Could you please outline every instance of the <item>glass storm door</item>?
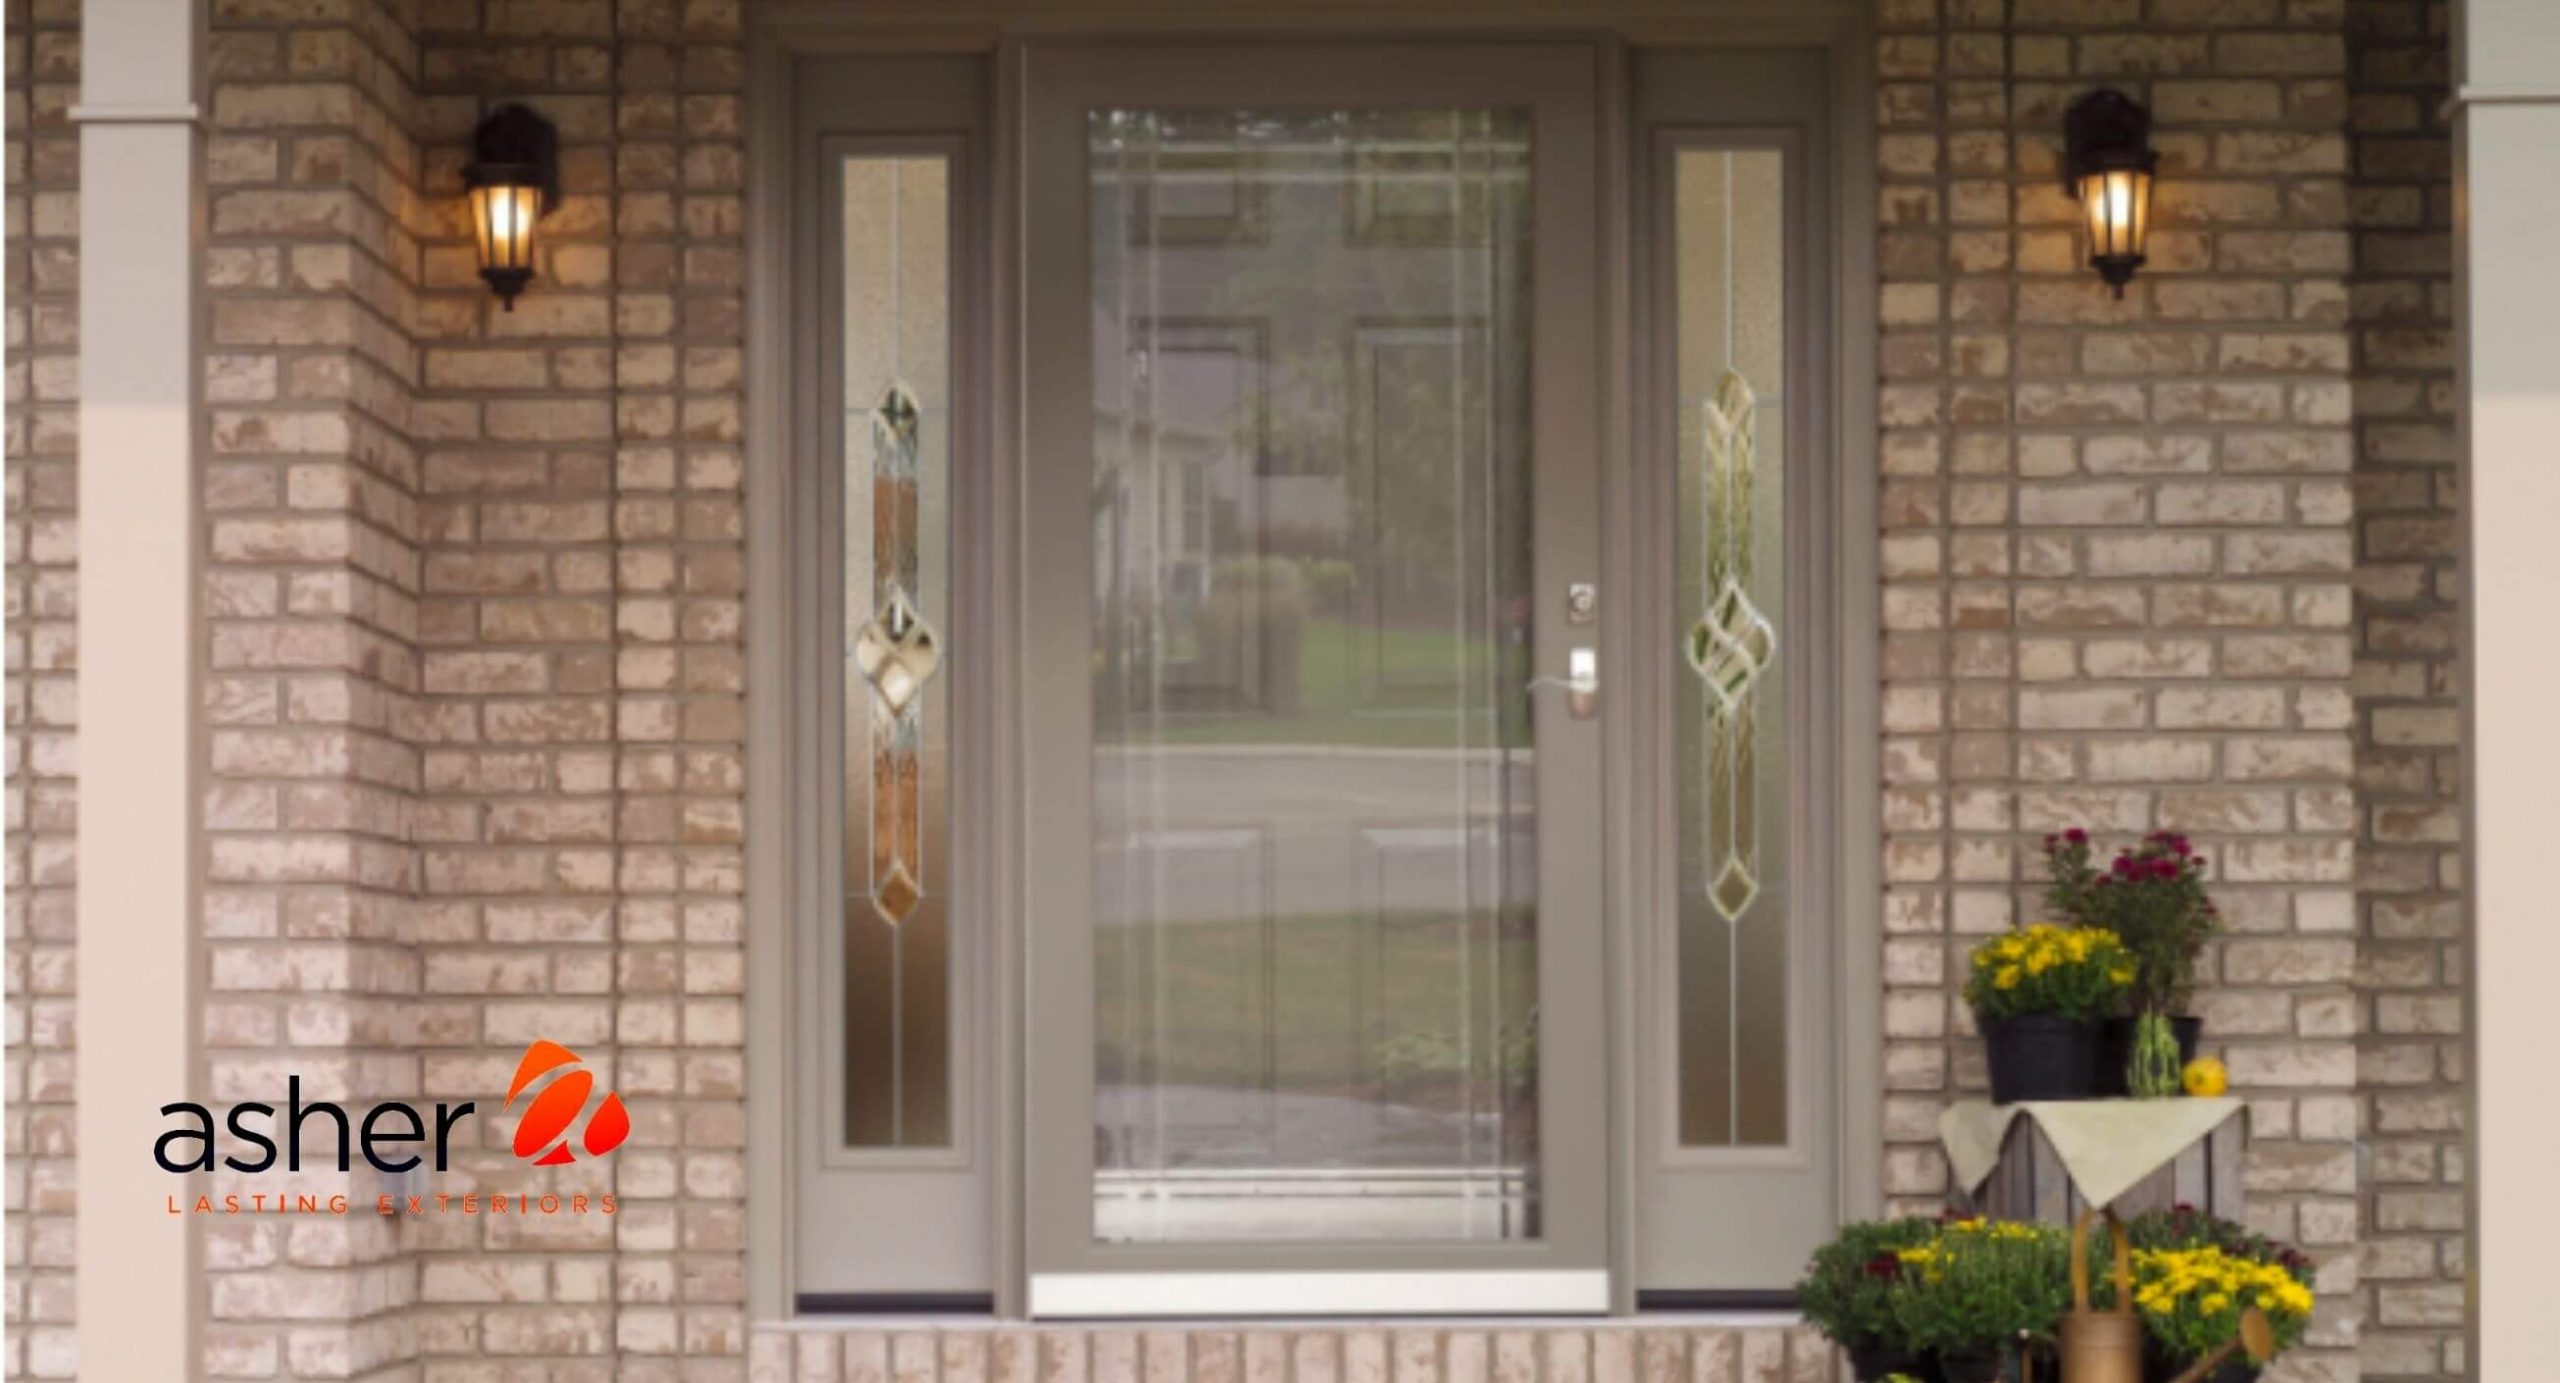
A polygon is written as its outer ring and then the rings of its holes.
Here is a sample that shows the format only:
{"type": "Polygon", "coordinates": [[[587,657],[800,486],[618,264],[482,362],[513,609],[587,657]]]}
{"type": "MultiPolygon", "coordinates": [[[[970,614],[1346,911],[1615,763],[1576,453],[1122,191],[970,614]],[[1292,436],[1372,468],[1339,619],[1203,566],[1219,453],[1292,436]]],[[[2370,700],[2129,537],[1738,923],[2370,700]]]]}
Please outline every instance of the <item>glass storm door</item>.
{"type": "Polygon", "coordinates": [[[1606,1310],[1605,1154],[1597,624],[1572,591],[1597,580],[1596,52],[1577,45],[1164,46],[1032,43],[1022,53],[1023,516],[1028,883],[1027,1252],[1034,1315],[1606,1310]]]}

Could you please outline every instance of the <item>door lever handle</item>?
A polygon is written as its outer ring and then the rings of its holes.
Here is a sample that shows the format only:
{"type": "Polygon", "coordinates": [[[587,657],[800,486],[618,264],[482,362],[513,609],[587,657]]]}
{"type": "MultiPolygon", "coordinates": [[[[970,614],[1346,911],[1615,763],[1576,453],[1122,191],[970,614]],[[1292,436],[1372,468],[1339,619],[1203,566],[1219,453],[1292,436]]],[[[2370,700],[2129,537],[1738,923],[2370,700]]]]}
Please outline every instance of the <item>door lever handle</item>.
{"type": "Polygon", "coordinates": [[[1596,649],[1589,646],[1577,646],[1568,650],[1567,675],[1563,677],[1541,676],[1530,678],[1525,687],[1530,692],[1550,688],[1566,691],[1568,712],[1576,719],[1589,719],[1596,715],[1599,684],[1596,649]]]}

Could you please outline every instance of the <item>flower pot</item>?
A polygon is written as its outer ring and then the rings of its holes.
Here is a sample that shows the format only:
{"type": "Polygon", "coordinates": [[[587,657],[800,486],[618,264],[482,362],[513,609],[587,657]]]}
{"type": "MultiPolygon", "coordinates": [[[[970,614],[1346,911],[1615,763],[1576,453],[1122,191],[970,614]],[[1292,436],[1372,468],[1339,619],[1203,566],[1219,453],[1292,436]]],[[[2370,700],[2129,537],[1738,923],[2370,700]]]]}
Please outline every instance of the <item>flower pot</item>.
{"type": "MultiPolygon", "coordinates": [[[[2108,1098],[2123,1097],[2129,1094],[2128,1074],[2134,1049],[2137,1018],[2128,1016],[2101,1020],[2099,1035],[2097,1095],[2108,1098]]],[[[2182,1065],[2196,1058],[2201,1032],[2201,1017],[2173,1016],[2170,1020],[2179,1048],[2182,1065]]]]}
{"type": "MultiPolygon", "coordinates": [[[[2144,1383],[2173,1383],[2188,1365],[2171,1359],[2156,1346],[2146,1350],[2143,1371],[2144,1383]]],[[[2236,1356],[2226,1360],[2204,1376],[2200,1383],[2255,1383],[2261,1372],[2260,1367],[2236,1356]]]]}
{"type": "Polygon", "coordinates": [[[2005,1376],[2008,1360],[2006,1350],[1989,1349],[1977,1352],[1945,1353],[1939,1356],[1940,1377],[1944,1383],[1999,1383],[2005,1376]]]}
{"type": "Polygon", "coordinates": [[[2007,1104],[2030,1100],[2080,1100],[2094,1097],[2098,1073],[2098,1037],[2095,1023],[2039,1015],[1985,1021],[1981,1026],[1986,1049],[1993,1102],[2007,1104]]]}
{"type": "Polygon", "coordinates": [[[1881,1344],[1868,1344],[1846,1347],[1845,1353],[1854,1376],[1861,1383],[1875,1383],[1895,1373],[1902,1373],[1914,1376],[1926,1376],[1926,1367],[1920,1354],[1898,1346],[1881,1344]]]}

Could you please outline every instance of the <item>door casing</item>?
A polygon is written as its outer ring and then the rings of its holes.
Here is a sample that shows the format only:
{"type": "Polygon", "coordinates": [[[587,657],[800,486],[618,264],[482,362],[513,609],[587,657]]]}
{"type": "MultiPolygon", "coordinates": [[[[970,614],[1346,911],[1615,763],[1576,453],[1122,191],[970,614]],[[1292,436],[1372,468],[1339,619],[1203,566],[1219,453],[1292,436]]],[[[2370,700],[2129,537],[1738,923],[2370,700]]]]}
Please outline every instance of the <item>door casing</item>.
{"type": "MultiPolygon", "coordinates": [[[[798,751],[788,732],[794,610],[790,601],[793,423],[790,244],[796,212],[791,170],[798,63],[827,54],[989,53],[998,84],[992,162],[1001,171],[1020,158],[1024,47],[1038,38],[1161,37],[1170,31],[1275,42],[1580,35],[1601,50],[1597,221],[1599,245],[1601,523],[1602,673],[1610,695],[1641,695],[1625,662],[1638,566],[1627,542],[1635,507],[1625,477],[1633,429],[1627,65],[1650,49],[1817,48],[1832,77],[1829,186],[1837,229],[1830,258],[1835,508],[1830,517],[1841,676],[1836,713],[1842,739],[1831,776],[1839,831],[1832,936],[1838,1206],[1850,1217],[1882,1206],[1877,661],[1876,482],[1867,447],[1876,423],[1872,20],[1864,0],[1698,0],[1688,11],[1615,12],[1576,0],[1527,0],[1481,22],[1452,23],[1440,7],[1399,4],[1239,21],[1144,5],[1066,17],[1028,0],[995,0],[960,14],[934,0],[886,0],[853,13],[831,0],[774,0],[753,10],[749,58],[748,571],[757,598],[748,605],[748,820],[788,820],[798,751]]],[[[967,699],[984,758],[954,830],[983,860],[982,905],[1007,923],[989,930],[985,1109],[991,1189],[984,1234],[998,1312],[1024,1315],[1024,1030],[1017,1000],[1026,990],[1020,926],[1031,890],[1019,810],[1025,726],[1015,700],[992,693],[967,699]]],[[[748,1305],[756,1320],[793,1315],[795,1251],[805,1209],[794,1187],[796,1004],[754,1003],[748,1010],[748,1305]]],[[[1634,1309],[1642,1168],[1633,1119],[1641,1029],[1633,1004],[1613,1004],[1607,1018],[1609,1310],[1634,1309]]],[[[800,902],[789,832],[775,827],[746,833],[749,977],[752,992],[790,996],[800,902]]],[[[1631,993],[1644,981],[1644,961],[1622,938],[1625,911],[1643,894],[1634,825],[1648,810],[1621,774],[1602,786],[1610,992],[1631,993]]],[[[998,484],[983,498],[987,540],[962,551],[976,578],[996,593],[1019,589],[1023,494],[998,484]]],[[[1001,176],[989,188],[989,215],[998,229],[988,288],[998,313],[1019,306],[1024,264],[1004,228],[1014,223],[1016,195],[1001,176]]],[[[987,687],[1020,686],[1014,640],[995,638],[977,665],[987,687]]],[[[1011,398],[1023,385],[1019,346],[989,350],[992,398],[1011,398]]],[[[1633,715],[1610,715],[1601,727],[1609,763],[1635,754],[1633,715]]],[[[994,456],[1015,456],[1021,427],[1015,410],[997,408],[987,435],[994,456]]],[[[1009,630],[1021,619],[999,596],[983,618],[1009,630]]]]}

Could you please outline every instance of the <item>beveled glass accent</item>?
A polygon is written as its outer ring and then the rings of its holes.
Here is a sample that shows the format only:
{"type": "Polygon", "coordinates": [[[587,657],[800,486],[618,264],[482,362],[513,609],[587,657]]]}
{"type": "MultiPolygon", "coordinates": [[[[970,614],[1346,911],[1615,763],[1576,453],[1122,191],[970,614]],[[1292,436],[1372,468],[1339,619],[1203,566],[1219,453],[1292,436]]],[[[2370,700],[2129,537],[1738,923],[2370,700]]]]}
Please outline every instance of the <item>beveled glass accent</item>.
{"type": "Polygon", "coordinates": [[[1776,150],[1689,148],[1673,160],[1678,436],[1678,634],[1687,669],[1678,697],[1681,882],[1677,955],[1679,1135],[1687,1147],[1741,1147],[1783,1144],[1788,1137],[1786,1004],[1790,917],[1784,878],[1787,771],[1783,647],[1785,307],[1784,160],[1776,150]]]}
{"type": "Polygon", "coordinates": [[[845,1142],[858,1149],[947,1147],[952,1137],[949,937],[947,933],[947,695],[942,634],[929,614],[947,604],[951,314],[949,166],[937,155],[844,158],[843,333],[843,699],[845,838],[842,932],[846,971],[845,1142]]]}

